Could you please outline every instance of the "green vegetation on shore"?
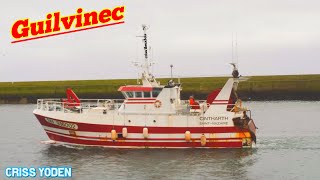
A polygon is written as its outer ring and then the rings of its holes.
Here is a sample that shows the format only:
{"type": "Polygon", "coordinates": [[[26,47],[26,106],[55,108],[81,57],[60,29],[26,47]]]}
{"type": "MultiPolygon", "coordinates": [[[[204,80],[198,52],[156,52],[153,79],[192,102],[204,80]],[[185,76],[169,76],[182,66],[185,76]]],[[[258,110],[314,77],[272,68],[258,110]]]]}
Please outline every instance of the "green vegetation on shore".
{"type": "MultiPolygon", "coordinates": [[[[122,98],[122,94],[117,91],[119,86],[137,84],[137,79],[119,79],[117,80],[83,80],[61,81],[50,81],[28,82],[4,82],[0,83],[0,103],[33,103],[40,98],[64,98],[66,88],[72,88],[80,98],[122,98]]],[[[239,84],[238,93],[243,99],[262,100],[285,100],[289,99],[298,100],[320,100],[320,74],[318,75],[292,75],[270,76],[255,76],[251,77],[246,81],[244,81],[239,84]]],[[[185,99],[191,95],[195,95],[199,99],[203,99],[214,89],[223,87],[228,77],[197,77],[195,78],[181,78],[181,82],[183,86],[182,97],[185,99]]],[[[163,84],[167,83],[168,79],[157,79],[163,84]]]]}

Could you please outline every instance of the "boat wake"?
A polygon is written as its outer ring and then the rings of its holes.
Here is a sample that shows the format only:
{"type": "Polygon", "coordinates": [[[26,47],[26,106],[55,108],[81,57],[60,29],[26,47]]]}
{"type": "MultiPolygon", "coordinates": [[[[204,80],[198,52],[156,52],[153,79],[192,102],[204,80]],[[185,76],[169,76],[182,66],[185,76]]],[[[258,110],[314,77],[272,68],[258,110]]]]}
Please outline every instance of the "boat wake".
{"type": "Polygon", "coordinates": [[[56,142],[52,140],[47,140],[45,141],[40,141],[40,143],[45,144],[56,144],[56,142]]]}
{"type": "Polygon", "coordinates": [[[56,147],[63,147],[71,149],[80,149],[78,150],[84,149],[84,147],[77,145],[67,144],[63,143],[59,143],[53,140],[47,140],[45,141],[40,141],[40,143],[47,145],[53,146],[56,147]]]}

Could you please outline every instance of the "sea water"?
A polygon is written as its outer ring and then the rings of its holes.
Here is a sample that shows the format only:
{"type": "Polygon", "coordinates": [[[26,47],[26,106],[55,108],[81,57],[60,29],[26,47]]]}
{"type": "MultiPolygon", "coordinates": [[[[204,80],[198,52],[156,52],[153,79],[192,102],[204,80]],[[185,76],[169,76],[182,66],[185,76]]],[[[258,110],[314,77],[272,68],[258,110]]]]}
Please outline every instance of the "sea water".
{"type": "Polygon", "coordinates": [[[257,133],[257,143],[256,148],[250,149],[115,149],[59,145],[40,143],[49,140],[44,131],[32,113],[36,105],[0,105],[0,179],[6,179],[5,172],[6,167],[34,167],[65,166],[72,167],[72,179],[201,179],[316,179],[320,179],[320,101],[265,101],[263,102],[245,102],[244,105],[250,107],[252,111],[252,116],[258,128],[257,133]]]}

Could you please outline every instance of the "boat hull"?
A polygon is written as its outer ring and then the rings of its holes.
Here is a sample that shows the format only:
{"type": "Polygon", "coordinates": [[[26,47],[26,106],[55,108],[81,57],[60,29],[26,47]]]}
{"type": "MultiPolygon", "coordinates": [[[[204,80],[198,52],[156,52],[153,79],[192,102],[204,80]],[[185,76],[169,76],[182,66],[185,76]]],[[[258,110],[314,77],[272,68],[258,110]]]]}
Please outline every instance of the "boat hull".
{"type": "Polygon", "coordinates": [[[64,143],[85,146],[95,146],[119,148],[250,148],[252,145],[252,139],[248,130],[235,127],[148,127],[148,136],[146,139],[143,135],[143,126],[116,126],[105,124],[78,123],[74,120],[70,121],[55,119],[41,115],[35,114],[40,123],[43,127],[46,133],[50,139],[57,143],[64,143]],[[191,131],[191,137],[190,141],[186,141],[185,136],[186,131],[191,131]],[[127,127],[128,135],[126,138],[122,137],[122,129],[127,127]],[[117,131],[117,139],[112,140],[111,130],[117,131]],[[206,137],[205,144],[201,143],[201,138],[202,134],[206,137]]]}

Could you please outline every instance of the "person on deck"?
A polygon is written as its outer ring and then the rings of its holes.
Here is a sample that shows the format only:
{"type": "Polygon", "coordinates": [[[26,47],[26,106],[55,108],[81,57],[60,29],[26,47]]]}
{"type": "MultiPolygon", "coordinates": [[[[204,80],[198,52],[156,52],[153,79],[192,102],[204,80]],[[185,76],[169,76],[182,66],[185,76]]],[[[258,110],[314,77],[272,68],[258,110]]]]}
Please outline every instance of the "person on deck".
{"type": "Polygon", "coordinates": [[[189,101],[190,106],[191,104],[191,109],[200,109],[199,103],[195,101],[193,96],[190,96],[189,101]]]}

